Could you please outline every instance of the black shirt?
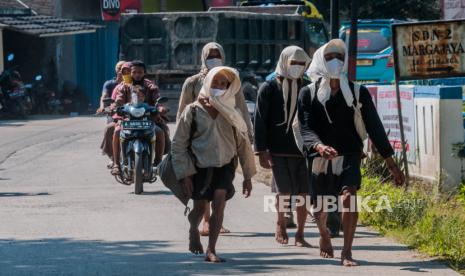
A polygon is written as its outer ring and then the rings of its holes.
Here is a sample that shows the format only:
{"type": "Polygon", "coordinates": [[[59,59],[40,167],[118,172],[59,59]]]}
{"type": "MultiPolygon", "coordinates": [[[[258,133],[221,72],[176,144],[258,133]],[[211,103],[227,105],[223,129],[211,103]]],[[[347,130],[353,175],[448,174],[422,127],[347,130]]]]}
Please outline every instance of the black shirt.
{"type": "MultiPolygon", "coordinates": [[[[296,144],[292,128],[292,125],[287,132],[287,123],[283,124],[285,117],[283,108],[284,104],[283,92],[276,79],[263,83],[259,89],[254,119],[254,126],[255,148],[257,152],[268,151],[275,154],[298,155],[302,155],[296,144]]],[[[299,82],[299,88],[308,83],[304,79],[299,82]]],[[[290,110],[291,101],[289,97],[287,110],[290,110]]],[[[293,114],[288,114],[293,119],[297,110],[297,107],[293,114]]]]}
{"type": "MultiPolygon", "coordinates": [[[[301,128],[301,132],[304,143],[304,147],[311,152],[313,147],[319,143],[330,146],[337,150],[340,155],[357,154],[362,152],[363,144],[355,128],[353,107],[348,107],[341,90],[340,90],[326,102],[326,110],[333,123],[329,122],[323,106],[318,100],[316,95],[311,99],[310,87],[305,87],[300,90],[298,104],[299,120],[301,128]]],[[[388,140],[385,130],[379,117],[369,92],[364,86],[361,86],[359,100],[362,105],[361,110],[362,116],[368,135],[381,155],[385,158],[391,156],[394,152],[388,140]]],[[[351,81],[349,84],[355,99],[354,90],[354,85],[351,81]]]]}

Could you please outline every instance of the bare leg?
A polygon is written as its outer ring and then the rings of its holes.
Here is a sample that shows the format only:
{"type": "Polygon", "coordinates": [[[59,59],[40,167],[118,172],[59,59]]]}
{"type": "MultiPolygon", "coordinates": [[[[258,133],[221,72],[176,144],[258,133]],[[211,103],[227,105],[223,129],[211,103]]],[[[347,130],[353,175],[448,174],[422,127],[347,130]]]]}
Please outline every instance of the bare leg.
{"type": "Polygon", "coordinates": [[[282,198],[290,198],[289,194],[280,194],[278,193],[276,197],[276,207],[278,211],[277,213],[278,215],[276,231],[275,236],[276,241],[280,244],[288,244],[288,239],[287,231],[286,226],[287,228],[287,222],[285,216],[286,211],[285,213],[283,210],[280,210],[280,208],[283,209],[285,207],[279,205],[279,199],[282,198]]]}
{"type": "Polygon", "coordinates": [[[344,235],[344,245],[341,254],[341,261],[343,266],[358,266],[357,262],[353,260],[352,255],[352,246],[356,228],[358,217],[358,212],[355,210],[350,210],[350,205],[351,197],[356,195],[356,191],[355,187],[350,187],[343,192],[342,199],[344,209],[342,213],[342,220],[344,235]]]}
{"type": "Polygon", "coordinates": [[[320,240],[319,244],[320,248],[320,256],[324,258],[333,258],[334,256],[334,251],[331,242],[330,234],[326,226],[327,218],[327,213],[322,210],[317,210],[314,214],[319,231],[320,235],[320,240]]]}
{"type": "Polygon", "coordinates": [[[305,199],[304,204],[303,206],[298,206],[297,209],[297,230],[295,236],[295,245],[298,247],[311,247],[311,246],[304,238],[304,232],[305,224],[308,213],[305,202],[306,202],[307,194],[301,194],[299,195],[305,199]]]}
{"type": "Polygon", "coordinates": [[[209,223],[211,214],[210,207],[211,209],[211,204],[208,202],[207,201],[203,217],[203,224],[202,229],[200,233],[203,236],[208,236],[209,234],[209,223]]]}
{"type": "Polygon", "coordinates": [[[114,163],[113,168],[111,173],[114,175],[119,173],[119,171],[117,168],[119,167],[120,163],[120,130],[115,130],[113,136],[113,161],[114,163]]]}
{"type": "Polygon", "coordinates": [[[194,200],[194,206],[191,212],[189,213],[188,218],[190,224],[189,235],[189,250],[194,254],[202,254],[204,253],[202,245],[200,239],[200,235],[198,229],[198,227],[201,221],[203,213],[205,208],[206,202],[205,200],[194,200]]]}
{"type": "Polygon", "coordinates": [[[155,152],[156,150],[155,157],[155,162],[154,160],[155,165],[158,165],[161,161],[162,160],[165,149],[165,134],[163,130],[159,130],[161,131],[156,131],[155,152]]]}
{"type": "Polygon", "coordinates": [[[226,190],[222,189],[217,189],[214,193],[212,204],[212,214],[210,218],[209,238],[209,242],[207,250],[206,255],[205,261],[210,262],[224,262],[224,260],[219,257],[216,253],[216,245],[220,231],[223,221],[224,215],[224,211],[226,204],[226,190]]]}
{"type": "MultiPolygon", "coordinates": [[[[209,223],[211,212],[210,213],[211,204],[209,203],[207,203],[207,207],[206,207],[203,219],[203,224],[202,229],[200,232],[201,236],[208,236],[209,234],[209,223]]],[[[220,234],[225,234],[230,233],[230,230],[222,226],[220,232],[220,234]]]]}

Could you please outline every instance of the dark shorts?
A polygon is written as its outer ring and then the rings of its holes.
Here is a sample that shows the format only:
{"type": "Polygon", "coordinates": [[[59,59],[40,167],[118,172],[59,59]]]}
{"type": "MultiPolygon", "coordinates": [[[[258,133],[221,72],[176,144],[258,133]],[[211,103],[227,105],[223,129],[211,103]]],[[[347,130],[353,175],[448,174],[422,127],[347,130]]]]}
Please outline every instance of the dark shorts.
{"type": "Polygon", "coordinates": [[[333,174],[332,170],[331,161],[328,166],[327,173],[317,175],[311,172],[310,189],[310,194],[313,201],[319,196],[323,196],[327,195],[336,196],[341,195],[343,191],[349,187],[353,187],[358,190],[361,185],[361,173],[360,169],[361,161],[361,157],[358,155],[348,155],[344,156],[343,167],[342,173],[338,176],[333,174]]]}
{"type": "Polygon", "coordinates": [[[193,184],[194,188],[192,196],[192,199],[197,200],[205,200],[212,201],[214,194],[216,190],[222,189],[226,190],[226,201],[232,198],[235,192],[233,182],[235,175],[235,164],[234,159],[229,163],[223,167],[215,168],[196,168],[197,172],[193,178],[193,184]]]}
{"type": "Polygon", "coordinates": [[[276,192],[286,194],[296,195],[301,194],[307,194],[309,191],[309,183],[307,170],[306,163],[304,158],[296,157],[290,157],[272,156],[273,166],[272,168],[274,185],[275,183],[276,192]]]}

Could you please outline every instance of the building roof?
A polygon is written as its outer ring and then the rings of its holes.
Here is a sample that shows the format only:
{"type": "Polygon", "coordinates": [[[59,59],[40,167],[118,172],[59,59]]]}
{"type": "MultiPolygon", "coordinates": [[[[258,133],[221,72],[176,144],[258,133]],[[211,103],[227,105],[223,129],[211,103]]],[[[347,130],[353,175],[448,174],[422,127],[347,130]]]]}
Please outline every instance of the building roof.
{"type": "Polygon", "coordinates": [[[34,15],[27,9],[19,10],[21,9],[0,9],[0,27],[10,30],[30,35],[41,37],[47,37],[69,35],[85,33],[91,33],[103,26],[94,25],[87,22],[69,20],[50,16],[34,15]]]}

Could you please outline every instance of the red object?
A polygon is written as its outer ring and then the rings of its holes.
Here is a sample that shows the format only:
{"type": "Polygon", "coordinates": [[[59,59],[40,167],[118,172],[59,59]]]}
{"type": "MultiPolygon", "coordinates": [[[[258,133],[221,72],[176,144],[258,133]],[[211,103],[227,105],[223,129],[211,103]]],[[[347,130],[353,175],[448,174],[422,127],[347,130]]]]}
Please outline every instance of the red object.
{"type": "Polygon", "coordinates": [[[393,67],[394,65],[394,61],[392,55],[388,57],[388,60],[387,67],[393,67]]]}
{"type": "Polygon", "coordinates": [[[220,7],[229,6],[233,6],[233,1],[231,0],[212,0],[210,6],[211,7],[220,7]]]}
{"type": "Polygon", "coordinates": [[[141,1],[139,0],[101,0],[102,19],[105,21],[119,21],[120,19],[121,13],[138,13],[141,9],[141,1]]]}
{"type": "Polygon", "coordinates": [[[365,48],[370,46],[371,45],[371,41],[368,39],[359,39],[358,42],[358,46],[356,47],[361,48],[365,48]]]}

